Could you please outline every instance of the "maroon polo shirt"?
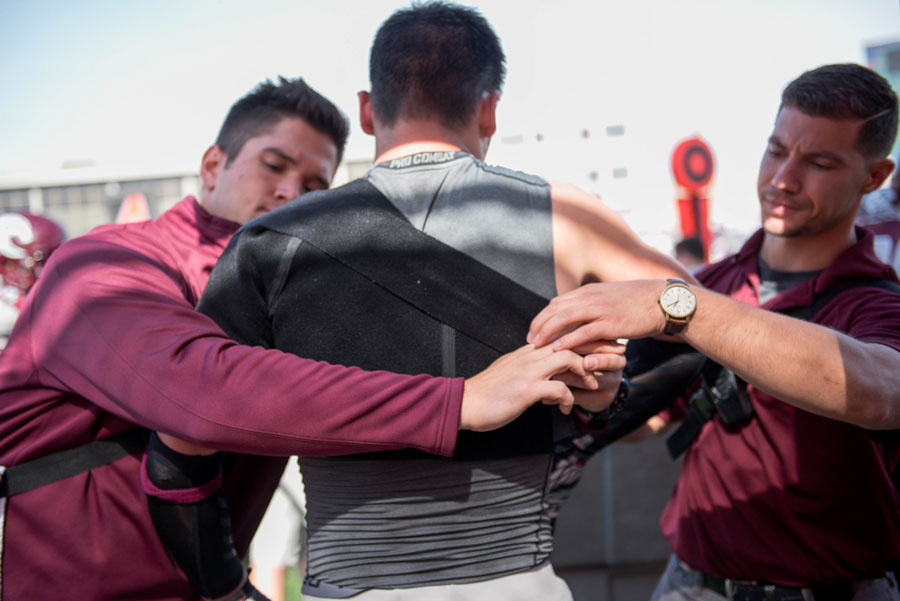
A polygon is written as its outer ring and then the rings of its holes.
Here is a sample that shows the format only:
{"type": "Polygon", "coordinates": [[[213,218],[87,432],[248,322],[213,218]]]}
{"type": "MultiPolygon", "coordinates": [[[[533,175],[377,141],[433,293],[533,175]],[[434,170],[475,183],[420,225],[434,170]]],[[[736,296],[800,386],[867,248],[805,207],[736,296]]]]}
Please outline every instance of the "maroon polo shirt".
{"type": "MultiPolygon", "coordinates": [[[[327,455],[411,447],[443,455],[453,454],[464,381],[363,371],[306,360],[280,352],[240,346],[225,337],[213,321],[193,309],[214,264],[238,225],[210,215],[189,197],[155,221],[131,225],[104,226],[68,242],[54,253],[25,305],[0,362],[0,465],[12,466],[139,426],[163,431],[206,446],[243,453],[228,456],[224,477],[238,550],[244,553],[282,473],[285,459],[263,455],[327,455]]],[[[2,562],[2,600],[57,599],[94,601],[132,599],[174,600],[194,598],[193,588],[166,555],[153,528],[139,476],[140,456],[130,457],[8,499],[2,562]]]]}
{"type": "MultiPolygon", "coordinates": [[[[663,532],[677,556],[695,569],[722,577],[757,580],[793,586],[881,576],[900,560],[900,500],[890,481],[882,458],[885,450],[894,458],[896,449],[884,449],[859,427],[802,411],[749,386],[757,416],[739,428],[726,428],[717,417],[707,423],[686,455],[677,485],[660,521],[663,532]]],[[[886,345],[900,352],[900,295],[871,288],[855,288],[839,295],[810,320],[846,333],[858,340],[886,345]]],[[[858,242],[815,278],[791,288],[768,302],[764,308],[775,310],[811,304],[814,294],[863,278],[897,280],[896,274],[874,256],[870,231],[857,229],[858,242]]],[[[757,307],[759,278],[756,258],[764,235],[760,231],[735,255],[706,269],[698,277],[705,286],[757,307]]]]}

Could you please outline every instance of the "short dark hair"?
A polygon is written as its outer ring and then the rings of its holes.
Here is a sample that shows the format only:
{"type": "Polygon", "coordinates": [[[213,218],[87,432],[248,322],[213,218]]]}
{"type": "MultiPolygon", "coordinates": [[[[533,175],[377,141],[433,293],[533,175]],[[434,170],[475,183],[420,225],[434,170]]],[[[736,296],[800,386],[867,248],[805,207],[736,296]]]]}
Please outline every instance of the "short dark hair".
{"type": "Polygon", "coordinates": [[[701,239],[696,237],[688,237],[690,238],[685,238],[676,243],[675,248],[676,255],[681,254],[687,254],[701,261],[705,261],[705,251],[703,243],[701,239]]]}
{"type": "Polygon", "coordinates": [[[369,70],[371,85],[371,100],[374,113],[386,126],[393,126],[399,117],[436,119],[447,127],[457,127],[471,118],[483,94],[501,90],[505,76],[505,58],[499,39],[487,21],[476,9],[439,1],[413,4],[392,14],[379,28],[371,49],[369,70]]]}
{"type": "Polygon", "coordinates": [[[249,93],[233,104],[221,127],[215,143],[228,156],[226,166],[236,158],[247,140],[265,133],[285,118],[299,118],[315,129],[328,136],[334,141],[337,149],[337,164],[341,162],[349,130],[349,122],[345,114],[329,100],[310,87],[302,78],[290,79],[279,76],[277,84],[268,79],[260,83],[249,93]]]}
{"type": "Polygon", "coordinates": [[[886,79],[874,71],[857,63],[824,65],[804,73],[787,86],[782,95],[781,108],[788,107],[795,108],[808,115],[833,119],[864,119],[857,142],[857,148],[864,156],[882,158],[889,154],[896,138],[898,123],[898,98],[886,79]]]}

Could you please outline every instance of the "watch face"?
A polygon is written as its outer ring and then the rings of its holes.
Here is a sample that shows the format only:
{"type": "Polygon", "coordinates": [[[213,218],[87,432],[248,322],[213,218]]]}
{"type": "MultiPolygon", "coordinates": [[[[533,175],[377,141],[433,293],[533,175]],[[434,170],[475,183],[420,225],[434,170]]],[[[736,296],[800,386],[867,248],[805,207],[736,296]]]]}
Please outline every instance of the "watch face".
{"type": "Polygon", "coordinates": [[[683,318],[691,315],[694,311],[696,307],[696,296],[686,286],[674,285],[666,289],[661,297],[660,302],[665,311],[675,318],[683,318]]]}

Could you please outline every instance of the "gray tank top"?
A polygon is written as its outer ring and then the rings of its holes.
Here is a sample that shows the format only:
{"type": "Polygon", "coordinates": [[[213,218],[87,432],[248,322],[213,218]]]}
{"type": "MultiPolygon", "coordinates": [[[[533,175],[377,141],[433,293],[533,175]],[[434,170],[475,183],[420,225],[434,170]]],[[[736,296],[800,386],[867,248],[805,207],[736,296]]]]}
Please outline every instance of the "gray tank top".
{"type": "MultiPolygon", "coordinates": [[[[546,561],[553,549],[547,478],[551,461],[550,453],[520,457],[472,461],[437,458],[399,459],[299,458],[307,499],[309,585],[320,593],[330,588],[339,597],[342,589],[399,588],[475,582],[530,569],[546,561]]],[[[549,298],[556,294],[549,184],[536,177],[487,165],[464,152],[426,152],[377,165],[365,175],[418,229],[482,262],[534,292],[549,298]]]]}

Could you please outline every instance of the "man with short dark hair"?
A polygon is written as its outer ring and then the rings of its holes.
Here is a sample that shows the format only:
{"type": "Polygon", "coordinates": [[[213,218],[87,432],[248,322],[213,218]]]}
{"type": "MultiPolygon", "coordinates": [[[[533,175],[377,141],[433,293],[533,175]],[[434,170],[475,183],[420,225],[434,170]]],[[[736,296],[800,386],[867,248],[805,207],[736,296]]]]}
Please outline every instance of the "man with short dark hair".
{"type": "MultiPolygon", "coordinates": [[[[496,109],[505,72],[505,60],[497,35],[477,10],[433,1],[397,11],[378,29],[370,55],[371,92],[359,93],[362,130],[375,136],[376,164],[363,178],[335,190],[309,195],[254,222],[238,234],[215,271],[199,307],[238,340],[341,363],[413,373],[465,374],[484,367],[507,345],[523,339],[529,322],[550,296],[588,281],[688,275],[676,262],[643,244],[619,216],[579,188],[483,163],[496,123],[496,109]]],[[[584,401],[578,418],[538,405],[496,433],[465,433],[450,461],[405,451],[353,457],[299,457],[307,498],[308,572],[303,598],[418,599],[567,600],[572,594],[550,567],[556,455],[569,452],[576,429],[604,421],[590,412],[602,412],[620,391],[620,369],[604,360],[588,367],[602,372],[608,394],[584,401]]]]}
{"type": "Polygon", "coordinates": [[[554,345],[562,350],[594,338],[655,336],[676,328],[677,336],[740,378],[724,387],[718,376],[707,382],[718,394],[698,393],[680,412],[687,415],[671,448],[688,447],[678,482],[662,517],[662,530],[675,552],[653,598],[665,601],[739,599],[900,600],[892,571],[900,564],[900,498],[889,477],[900,454],[896,432],[900,427],[900,289],[895,271],[874,256],[872,232],[854,225],[862,196],[880,187],[895,166],[887,157],[897,134],[898,100],[887,81],[875,72],[855,64],[826,65],[803,74],[786,87],[759,171],[758,190],[763,226],[738,253],[698,273],[698,278],[707,288],[688,288],[659,281],[591,285],[555,299],[532,323],[530,339],[540,345],[567,331],[554,345]]]}
{"type": "MultiPolygon", "coordinates": [[[[501,425],[538,400],[571,404],[572,396],[563,383],[543,381],[572,363],[576,355],[559,362],[545,352],[522,349],[469,380],[366,372],[303,359],[274,350],[239,346],[194,307],[214,264],[239,225],[308,191],[329,187],[347,137],[347,121],[337,108],[299,79],[264,83],[233,106],[218,140],[202,157],[200,198],[187,197],[153,222],[103,226],[64,244],[54,253],[24,306],[0,365],[0,592],[5,600],[56,599],[93,601],[130,599],[195,600],[198,592],[168,556],[155,531],[142,487],[141,457],[147,445],[146,429],[155,429],[200,445],[234,452],[204,480],[206,497],[218,503],[220,491],[230,506],[236,552],[243,555],[283,471],[285,459],[269,455],[345,453],[410,447],[442,455],[452,454],[460,428],[487,429],[501,425]]],[[[200,489],[174,490],[159,481],[157,497],[184,499],[201,494],[200,489]]],[[[205,531],[217,532],[218,521],[205,531]]]]}

